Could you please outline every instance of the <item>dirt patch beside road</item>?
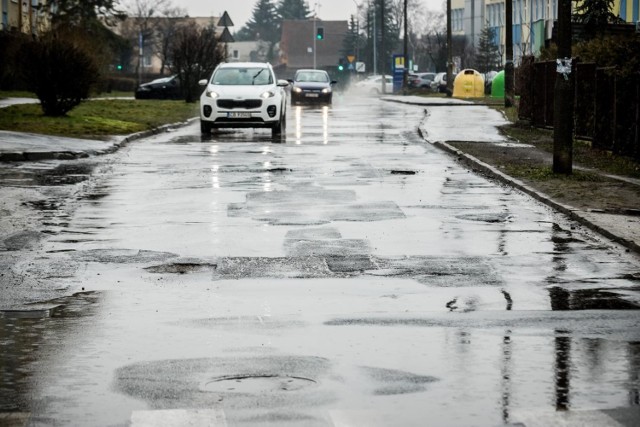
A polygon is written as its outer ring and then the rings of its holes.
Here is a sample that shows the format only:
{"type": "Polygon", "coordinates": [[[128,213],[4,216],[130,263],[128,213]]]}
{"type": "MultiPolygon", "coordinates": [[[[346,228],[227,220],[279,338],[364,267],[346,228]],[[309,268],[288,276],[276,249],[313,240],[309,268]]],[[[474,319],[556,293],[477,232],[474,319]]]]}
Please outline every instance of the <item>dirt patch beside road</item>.
{"type": "Polygon", "coordinates": [[[448,142],[454,147],[500,170],[506,174],[520,180],[563,204],[582,210],[602,210],[613,213],[617,212],[627,213],[635,209],[640,209],[640,185],[608,177],[601,170],[580,169],[578,164],[572,176],[554,175],[551,171],[552,155],[535,145],[518,143],[510,144],[474,143],[461,142],[448,142]]]}

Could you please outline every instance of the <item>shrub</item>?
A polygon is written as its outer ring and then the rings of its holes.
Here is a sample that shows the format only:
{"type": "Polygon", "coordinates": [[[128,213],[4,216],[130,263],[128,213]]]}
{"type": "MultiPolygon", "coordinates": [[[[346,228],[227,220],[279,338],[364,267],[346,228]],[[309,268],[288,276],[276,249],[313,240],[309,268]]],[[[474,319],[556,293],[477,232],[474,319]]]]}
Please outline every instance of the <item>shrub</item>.
{"type": "Polygon", "coordinates": [[[596,38],[587,42],[579,43],[574,47],[574,56],[578,56],[583,62],[593,62],[597,63],[598,67],[615,67],[615,74],[624,77],[628,77],[637,73],[640,68],[640,38],[636,37],[622,36],[607,36],[609,37],[596,38]]]}
{"type": "Polygon", "coordinates": [[[56,37],[47,37],[41,40],[33,41],[26,44],[22,57],[21,67],[27,88],[36,94],[41,103],[42,109],[46,116],[63,116],[89,96],[91,87],[98,79],[98,69],[93,59],[89,55],[72,43],[56,37]]]}
{"type": "Polygon", "coordinates": [[[20,75],[16,65],[18,59],[21,55],[25,42],[30,41],[25,34],[14,32],[0,31],[0,58],[3,58],[0,61],[0,90],[20,90],[25,88],[21,86],[20,75]]]}

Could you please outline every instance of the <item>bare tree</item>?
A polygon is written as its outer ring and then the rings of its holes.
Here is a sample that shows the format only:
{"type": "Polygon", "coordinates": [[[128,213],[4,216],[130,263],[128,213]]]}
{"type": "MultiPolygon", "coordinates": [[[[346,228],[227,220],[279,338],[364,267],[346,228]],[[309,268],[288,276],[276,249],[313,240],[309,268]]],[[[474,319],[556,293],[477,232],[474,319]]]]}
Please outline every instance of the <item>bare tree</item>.
{"type": "Polygon", "coordinates": [[[215,29],[212,25],[207,27],[200,27],[191,22],[179,26],[176,32],[174,42],[171,47],[171,70],[179,76],[186,102],[196,102],[197,94],[201,91],[198,85],[200,79],[208,78],[216,67],[224,58],[223,46],[216,40],[215,29]]]}
{"type": "Polygon", "coordinates": [[[156,26],[156,36],[154,39],[154,47],[155,53],[161,61],[160,74],[164,74],[165,69],[167,69],[169,64],[172,46],[176,34],[180,25],[181,20],[187,15],[186,10],[178,7],[171,7],[161,12],[163,19],[159,19],[156,26]]]}
{"type": "MultiPolygon", "coordinates": [[[[156,53],[154,47],[156,43],[156,30],[158,23],[157,17],[161,16],[162,11],[169,9],[171,6],[171,0],[130,0],[127,9],[129,17],[123,29],[123,35],[130,39],[133,46],[137,46],[142,50],[147,52],[156,53]]],[[[139,54],[136,69],[136,74],[140,76],[142,64],[142,55],[139,54]]]]}

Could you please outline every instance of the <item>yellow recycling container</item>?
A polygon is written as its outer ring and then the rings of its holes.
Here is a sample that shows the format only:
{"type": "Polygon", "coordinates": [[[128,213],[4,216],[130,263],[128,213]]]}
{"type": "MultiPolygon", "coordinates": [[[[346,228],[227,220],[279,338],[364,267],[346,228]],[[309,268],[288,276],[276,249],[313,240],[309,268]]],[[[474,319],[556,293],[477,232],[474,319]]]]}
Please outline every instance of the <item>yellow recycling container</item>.
{"type": "Polygon", "coordinates": [[[478,71],[471,69],[462,70],[456,77],[454,81],[453,96],[460,98],[477,98],[484,97],[484,79],[478,71]]]}

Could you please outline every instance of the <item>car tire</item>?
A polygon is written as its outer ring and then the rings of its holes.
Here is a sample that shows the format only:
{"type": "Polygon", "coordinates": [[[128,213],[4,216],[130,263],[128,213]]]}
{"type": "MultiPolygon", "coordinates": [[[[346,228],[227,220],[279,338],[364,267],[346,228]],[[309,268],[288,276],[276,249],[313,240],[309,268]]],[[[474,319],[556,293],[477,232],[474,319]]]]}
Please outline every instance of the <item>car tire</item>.
{"type": "Polygon", "coordinates": [[[210,123],[201,120],[200,123],[200,129],[202,134],[210,134],[212,130],[212,126],[210,123]]]}
{"type": "Polygon", "coordinates": [[[272,137],[277,137],[282,135],[286,130],[286,112],[285,114],[283,110],[283,113],[280,119],[272,129],[272,137]]]}

